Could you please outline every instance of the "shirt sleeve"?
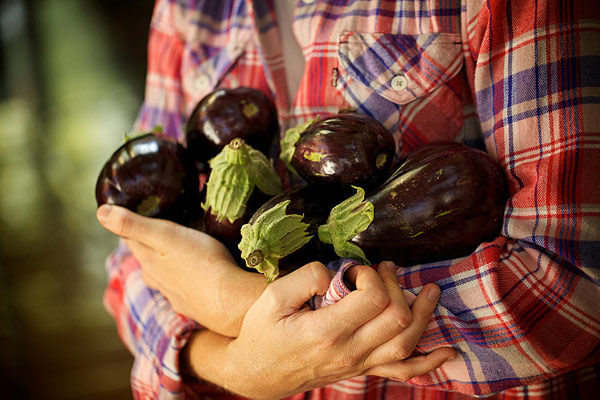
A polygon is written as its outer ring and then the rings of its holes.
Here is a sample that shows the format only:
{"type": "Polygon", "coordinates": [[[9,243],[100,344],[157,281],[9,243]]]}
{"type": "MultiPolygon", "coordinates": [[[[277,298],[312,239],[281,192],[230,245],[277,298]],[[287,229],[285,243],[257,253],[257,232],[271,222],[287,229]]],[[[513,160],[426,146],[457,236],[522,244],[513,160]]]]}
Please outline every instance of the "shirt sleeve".
{"type": "MultiPolygon", "coordinates": [[[[135,358],[131,374],[131,384],[134,398],[188,399],[191,392],[183,383],[179,368],[179,354],[193,331],[201,328],[197,323],[175,312],[165,297],[147,286],[142,279],[140,265],[129,251],[125,244],[121,243],[118,249],[109,256],[106,263],[108,282],[104,295],[105,307],[115,320],[119,336],[135,358]]],[[[158,125],[164,133],[180,139],[185,121],[185,98],[181,84],[181,64],[185,45],[175,22],[184,20],[185,11],[175,1],[156,1],[148,39],[148,68],[145,98],[134,127],[138,131],[147,131],[158,125]]]]}
{"type": "Polygon", "coordinates": [[[139,264],[125,245],[121,244],[118,249],[107,259],[108,284],[104,294],[105,307],[115,320],[120,337],[135,358],[131,376],[131,386],[135,398],[147,398],[176,399],[183,398],[183,385],[179,370],[179,354],[193,331],[201,328],[196,322],[173,311],[166,298],[157,291],[147,287],[142,278],[139,264]]]}
{"type": "MultiPolygon", "coordinates": [[[[468,257],[398,269],[398,280],[410,301],[426,283],[435,282],[442,288],[442,295],[433,317],[416,349],[428,353],[436,348],[451,346],[460,352],[459,357],[431,373],[411,380],[411,384],[478,395],[493,393],[543,380],[596,363],[600,360],[600,270],[598,262],[600,251],[600,80],[597,72],[600,66],[600,26],[596,9],[583,9],[581,2],[531,1],[517,2],[463,2],[463,36],[467,73],[471,83],[487,151],[498,160],[506,172],[510,189],[501,234],[494,241],[483,243],[468,257]]],[[[345,293],[334,285],[343,285],[343,279],[337,278],[328,294],[332,299],[345,293]]]]}

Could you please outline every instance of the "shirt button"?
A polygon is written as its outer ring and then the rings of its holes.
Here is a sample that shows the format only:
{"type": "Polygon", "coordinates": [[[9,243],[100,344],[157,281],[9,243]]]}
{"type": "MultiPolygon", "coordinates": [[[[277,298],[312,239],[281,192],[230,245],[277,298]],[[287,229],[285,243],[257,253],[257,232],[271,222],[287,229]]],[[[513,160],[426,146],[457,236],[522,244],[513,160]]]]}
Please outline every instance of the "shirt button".
{"type": "Polygon", "coordinates": [[[204,90],[208,88],[210,84],[210,80],[208,76],[204,74],[200,74],[195,78],[194,83],[196,89],[200,91],[204,90]]]}
{"type": "Polygon", "coordinates": [[[406,77],[402,74],[397,74],[399,75],[394,76],[391,81],[391,88],[396,91],[401,91],[405,89],[406,89],[408,81],[406,77]]]}

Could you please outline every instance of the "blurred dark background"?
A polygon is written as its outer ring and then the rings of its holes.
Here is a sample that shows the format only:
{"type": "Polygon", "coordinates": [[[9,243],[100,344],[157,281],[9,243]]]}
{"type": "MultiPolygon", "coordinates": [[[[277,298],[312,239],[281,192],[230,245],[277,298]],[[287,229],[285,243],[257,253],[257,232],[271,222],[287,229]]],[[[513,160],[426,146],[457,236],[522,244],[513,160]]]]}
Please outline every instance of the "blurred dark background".
{"type": "Polygon", "coordinates": [[[2,399],[130,399],[129,374],[133,359],[118,339],[113,321],[103,309],[102,296],[106,280],[104,260],[117,241],[96,222],[94,188],[97,175],[103,163],[123,140],[123,134],[130,129],[142,99],[146,64],[146,42],[153,1],[111,0],[0,0],[0,383],[2,399]]]}

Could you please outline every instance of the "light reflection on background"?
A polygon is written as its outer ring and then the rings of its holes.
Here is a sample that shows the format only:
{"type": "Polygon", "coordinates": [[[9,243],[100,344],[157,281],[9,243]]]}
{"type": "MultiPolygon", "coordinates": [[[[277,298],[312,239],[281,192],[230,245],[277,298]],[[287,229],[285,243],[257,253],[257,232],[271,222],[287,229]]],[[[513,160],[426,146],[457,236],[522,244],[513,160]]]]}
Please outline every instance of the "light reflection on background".
{"type": "Polygon", "coordinates": [[[102,164],[121,143],[125,132],[130,129],[143,93],[146,37],[152,2],[110,0],[0,0],[0,353],[0,382],[3,399],[131,399],[128,381],[132,358],[118,339],[113,322],[102,306],[102,295],[106,279],[103,263],[108,253],[116,245],[116,239],[102,229],[95,219],[94,185],[102,164]]]}

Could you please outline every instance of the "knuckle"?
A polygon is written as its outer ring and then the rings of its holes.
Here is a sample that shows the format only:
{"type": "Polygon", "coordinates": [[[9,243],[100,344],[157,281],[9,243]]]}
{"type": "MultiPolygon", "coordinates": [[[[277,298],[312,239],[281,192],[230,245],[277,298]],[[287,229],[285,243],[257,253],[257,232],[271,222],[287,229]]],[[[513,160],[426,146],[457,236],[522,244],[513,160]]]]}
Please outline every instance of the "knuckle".
{"type": "Polygon", "coordinates": [[[339,354],[336,358],[335,363],[337,370],[350,370],[355,368],[359,363],[359,359],[354,352],[350,351],[344,351],[339,354]]]}
{"type": "Polygon", "coordinates": [[[324,265],[318,262],[312,262],[305,265],[303,269],[305,274],[307,278],[315,283],[317,287],[328,286],[330,280],[330,276],[328,271],[324,265]]]}
{"type": "Polygon", "coordinates": [[[405,329],[411,324],[412,320],[412,315],[410,312],[406,312],[397,308],[393,308],[392,311],[392,317],[397,324],[403,329],[405,329]]]}
{"type": "Polygon", "coordinates": [[[389,303],[390,299],[387,293],[388,292],[380,291],[373,291],[370,295],[370,300],[374,307],[378,309],[383,310],[389,303]]]}
{"type": "Polygon", "coordinates": [[[120,210],[111,213],[112,224],[115,228],[118,235],[124,237],[129,237],[133,234],[135,227],[135,222],[133,218],[120,210]]]}
{"type": "Polygon", "coordinates": [[[336,347],[339,343],[340,338],[339,335],[333,332],[328,332],[324,331],[319,333],[317,343],[317,347],[321,350],[330,350],[336,347]]]}
{"type": "Polygon", "coordinates": [[[392,352],[393,357],[397,360],[403,360],[409,357],[410,357],[411,353],[412,353],[412,349],[408,347],[405,343],[401,342],[399,342],[394,348],[392,352]]]}
{"type": "Polygon", "coordinates": [[[266,288],[261,296],[262,301],[264,305],[270,309],[275,309],[279,307],[282,303],[283,299],[280,292],[275,285],[271,284],[266,288]]]}

